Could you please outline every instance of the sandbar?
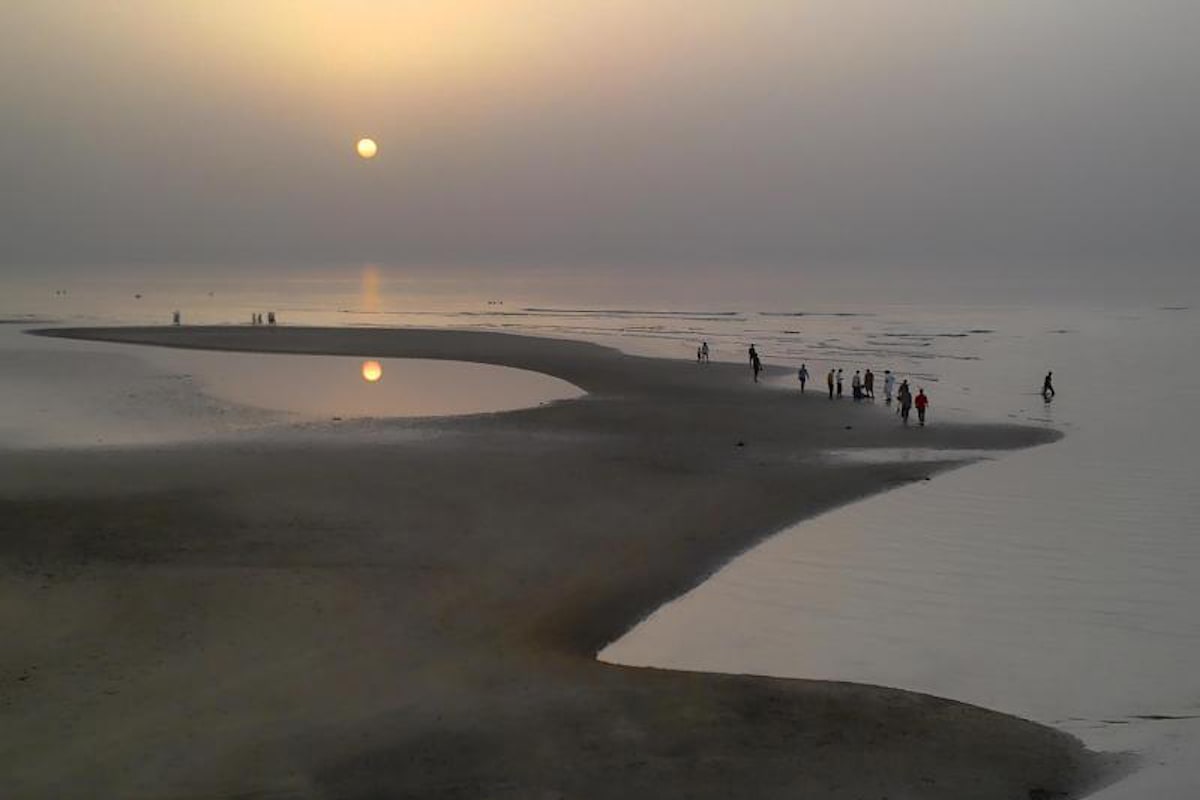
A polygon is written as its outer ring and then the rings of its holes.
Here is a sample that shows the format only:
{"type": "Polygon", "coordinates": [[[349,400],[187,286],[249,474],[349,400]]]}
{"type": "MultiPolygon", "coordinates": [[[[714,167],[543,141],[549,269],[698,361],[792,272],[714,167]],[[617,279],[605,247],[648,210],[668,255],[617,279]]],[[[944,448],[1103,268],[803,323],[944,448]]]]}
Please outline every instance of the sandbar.
{"type": "Polygon", "coordinates": [[[906,429],[880,407],[755,385],[743,365],[642,358],[588,343],[475,331],[224,327],[51,329],[46,335],[184,348],[473,361],[542,371],[587,390],[580,399],[498,414],[389,421],[353,436],[353,424],[174,446],[13,451],[0,460],[0,604],[5,642],[0,659],[0,771],[7,796],[23,798],[773,798],[1014,798],[1079,796],[1108,779],[1115,761],[1055,729],[953,701],[877,686],[620,667],[597,662],[597,651],[748,547],[800,519],[965,463],[954,451],[1014,449],[1051,442],[1051,430],[1005,424],[939,424],[906,429]],[[825,450],[915,447],[946,450],[946,459],[904,463],[814,458],[825,450]]]}

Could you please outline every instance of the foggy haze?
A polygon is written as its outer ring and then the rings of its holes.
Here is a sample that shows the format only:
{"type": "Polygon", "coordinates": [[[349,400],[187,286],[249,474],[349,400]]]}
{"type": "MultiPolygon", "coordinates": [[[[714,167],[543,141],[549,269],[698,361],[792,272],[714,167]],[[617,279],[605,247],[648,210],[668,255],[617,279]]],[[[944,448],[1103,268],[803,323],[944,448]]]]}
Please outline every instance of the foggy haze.
{"type": "Polygon", "coordinates": [[[0,12],[0,267],[9,272],[50,264],[317,263],[611,265],[920,268],[966,271],[1176,277],[1190,274],[1200,242],[1200,49],[1200,4],[1163,0],[1048,3],[1043,0],[864,2],[555,2],[551,0],[295,3],[94,3],[8,2],[0,12]],[[379,140],[380,156],[368,163],[354,157],[353,142],[363,134],[379,140]]]}

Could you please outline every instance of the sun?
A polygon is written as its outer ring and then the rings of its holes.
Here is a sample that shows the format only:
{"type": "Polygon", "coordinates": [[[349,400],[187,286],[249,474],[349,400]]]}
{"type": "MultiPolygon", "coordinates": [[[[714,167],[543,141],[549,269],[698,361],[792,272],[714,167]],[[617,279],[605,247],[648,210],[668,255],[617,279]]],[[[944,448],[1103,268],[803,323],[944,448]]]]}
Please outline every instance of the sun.
{"type": "Polygon", "coordinates": [[[379,361],[371,360],[363,362],[361,369],[362,376],[364,380],[370,383],[378,382],[381,378],[383,373],[382,366],[379,361]]]}
{"type": "Polygon", "coordinates": [[[356,144],[356,150],[358,155],[364,159],[371,159],[375,157],[378,151],[377,143],[371,138],[364,137],[358,140],[356,144]]]}

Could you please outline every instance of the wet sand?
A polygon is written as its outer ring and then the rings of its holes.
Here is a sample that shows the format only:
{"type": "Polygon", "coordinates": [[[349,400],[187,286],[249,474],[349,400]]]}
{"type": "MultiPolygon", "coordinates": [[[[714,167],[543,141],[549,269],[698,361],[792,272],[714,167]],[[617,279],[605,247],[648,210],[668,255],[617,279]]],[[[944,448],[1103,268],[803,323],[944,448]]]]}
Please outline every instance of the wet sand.
{"type": "Polygon", "coordinates": [[[914,693],[863,685],[635,669],[598,663],[594,654],[642,618],[763,537],[798,519],[963,463],[949,449],[942,463],[864,463],[816,459],[819,450],[870,447],[997,449],[1033,446],[1055,437],[1044,429],[1002,425],[945,425],[906,429],[879,407],[753,385],[746,366],[642,359],[584,343],[462,331],[186,327],[52,331],[53,335],[121,342],[249,351],[467,360],[538,370],[588,390],[584,399],[502,414],[287,430],[204,445],[8,452],[0,462],[0,609],[6,641],[0,659],[0,774],[10,796],[172,798],[628,797],[1014,798],[1076,796],[1105,778],[1110,762],[1060,732],[1006,715],[914,693]]]}

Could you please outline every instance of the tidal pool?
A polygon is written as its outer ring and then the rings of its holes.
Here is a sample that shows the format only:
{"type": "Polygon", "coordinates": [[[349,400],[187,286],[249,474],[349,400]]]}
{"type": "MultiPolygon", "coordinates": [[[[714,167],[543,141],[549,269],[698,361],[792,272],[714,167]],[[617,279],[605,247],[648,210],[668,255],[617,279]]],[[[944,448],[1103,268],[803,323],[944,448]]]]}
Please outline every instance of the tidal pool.
{"type": "Polygon", "coordinates": [[[450,416],[511,410],[580,397],[584,391],[556,377],[521,369],[460,361],[237,353],[203,351],[157,350],[151,358],[160,367],[187,374],[203,392],[236,404],[318,418],[450,416]]]}
{"type": "Polygon", "coordinates": [[[456,415],[506,411],[580,397],[584,391],[558,378],[525,370],[466,362],[192,351],[28,336],[12,325],[0,327],[0,449],[149,445],[202,440],[240,432],[315,420],[456,415]]]}

